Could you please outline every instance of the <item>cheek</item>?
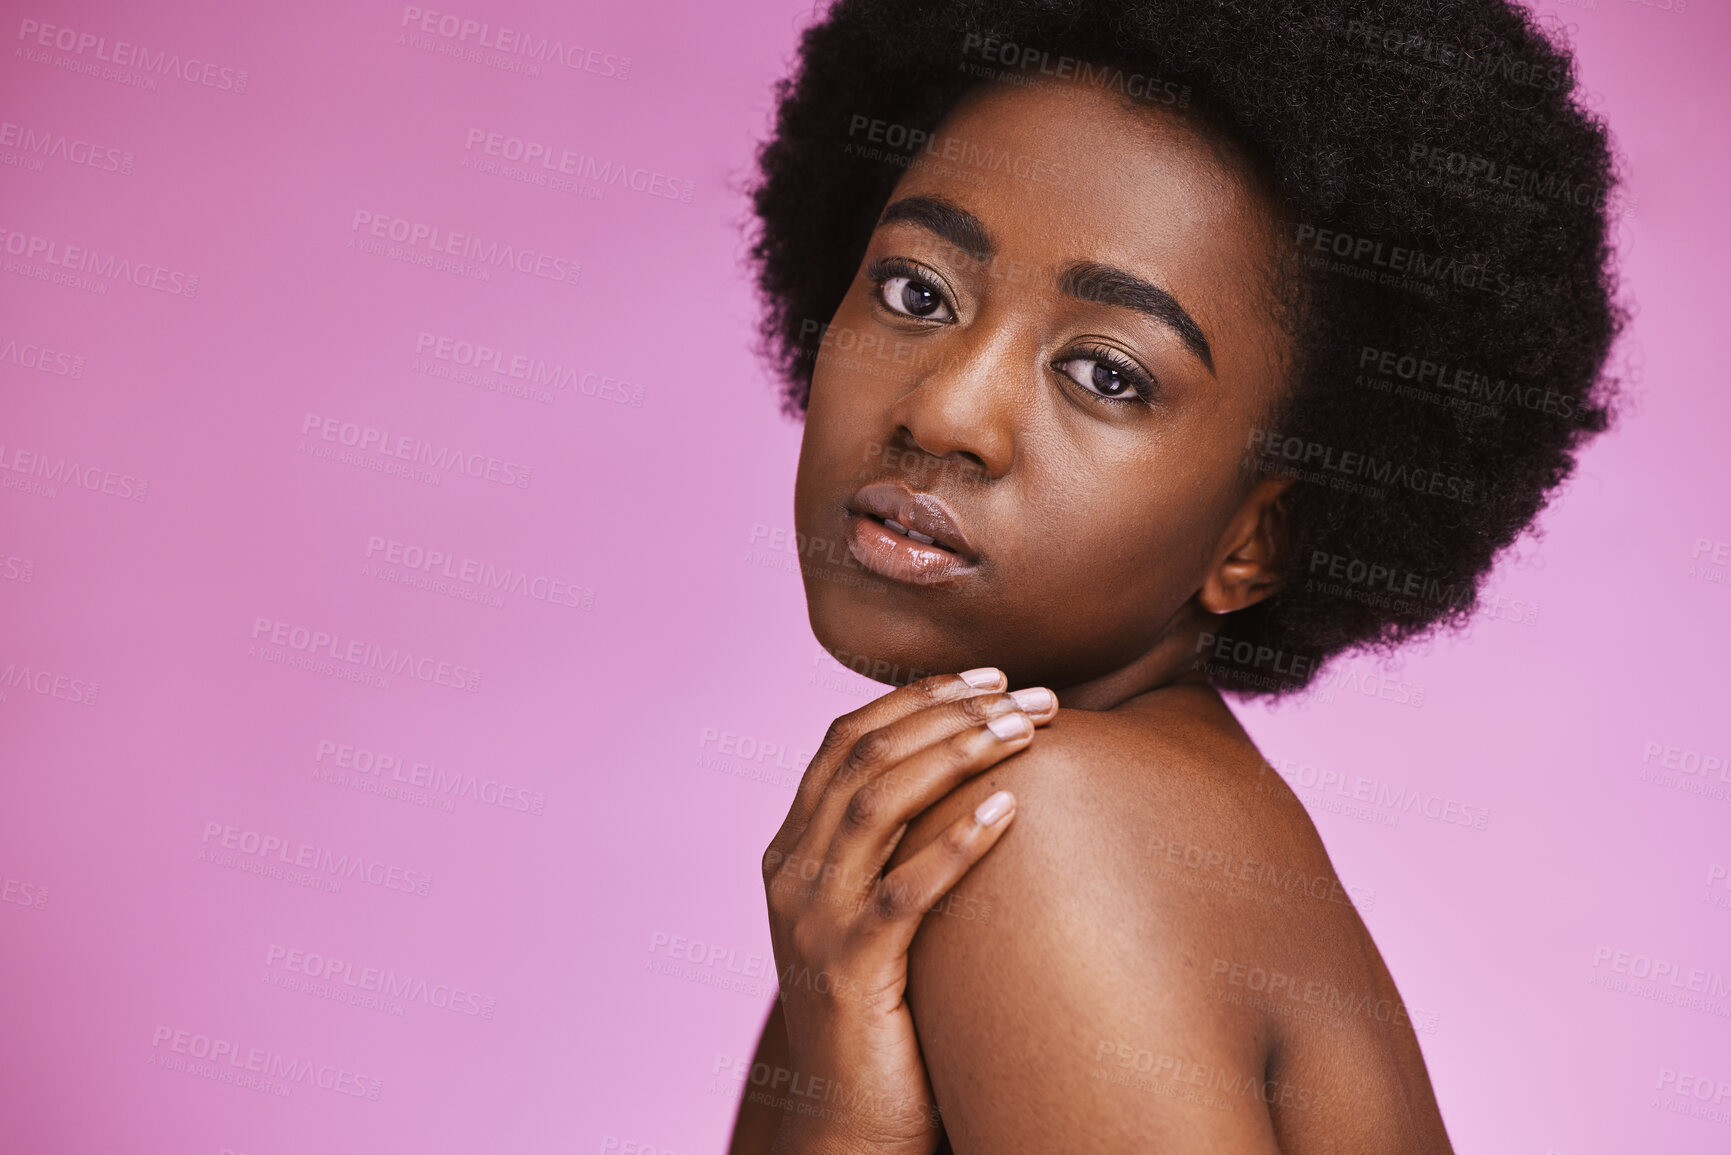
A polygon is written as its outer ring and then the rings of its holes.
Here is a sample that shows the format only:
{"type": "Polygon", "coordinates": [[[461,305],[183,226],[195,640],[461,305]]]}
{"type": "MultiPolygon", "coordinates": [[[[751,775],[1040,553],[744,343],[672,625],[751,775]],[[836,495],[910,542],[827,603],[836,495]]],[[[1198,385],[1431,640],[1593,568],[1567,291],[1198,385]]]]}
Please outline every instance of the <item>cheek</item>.
{"type": "Polygon", "coordinates": [[[1042,601],[1092,595],[1111,598],[1126,608],[1169,609],[1167,603],[1187,597],[1198,585],[1219,529],[1219,513],[1212,502],[1198,499],[1203,481],[1172,470],[1107,470],[1097,475],[1028,486],[1014,520],[1015,562],[1012,586],[1036,592],[1042,601]]]}
{"type": "Polygon", "coordinates": [[[907,385],[899,376],[901,368],[886,361],[882,364],[827,344],[815,364],[802,441],[802,454],[813,453],[820,462],[833,463],[848,471],[850,476],[860,468],[874,463],[882,452],[889,429],[886,416],[907,385]]]}
{"type": "Polygon", "coordinates": [[[883,439],[876,415],[881,411],[866,381],[861,383],[838,356],[825,352],[814,371],[811,392],[804,420],[795,483],[796,503],[834,499],[838,487],[847,490],[866,468],[883,455],[883,439]]]}
{"type": "Polygon", "coordinates": [[[1040,589],[1044,596],[1068,597],[1102,595],[1116,598],[1145,596],[1161,585],[1172,555],[1169,528],[1151,520],[1146,509],[1134,515],[1102,505],[1049,511],[1032,521],[1021,542],[1022,574],[1030,587],[1040,589]]]}

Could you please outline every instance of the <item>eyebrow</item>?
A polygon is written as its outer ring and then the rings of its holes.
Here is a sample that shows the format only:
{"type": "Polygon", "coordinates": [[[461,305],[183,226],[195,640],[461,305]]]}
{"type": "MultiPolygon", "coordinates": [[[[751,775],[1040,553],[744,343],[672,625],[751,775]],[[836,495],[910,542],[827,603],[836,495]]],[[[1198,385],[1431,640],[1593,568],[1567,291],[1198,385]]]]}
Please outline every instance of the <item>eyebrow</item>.
{"type": "MultiPolygon", "coordinates": [[[[1197,322],[1168,291],[1122,270],[1095,262],[1077,262],[1066,267],[1059,281],[1060,291],[1077,299],[1131,309],[1155,319],[1173,331],[1211,373],[1215,373],[1210,345],[1197,322]]],[[[878,227],[902,221],[925,229],[981,262],[991,259],[998,246],[978,216],[940,197],[912,196],[890,203],[879,216],[878,227]]]]}
{"type": "Polygon", "coordinates": [[[1213,375],[1215,371],[1210,346],[1199,325],[1168,291],[1117,268],[1093,262],[1078,262],[1067,267],[1060,280],[1060,291],[1079,299],[1128,308],[1152,317],[1172,329],[1213,375]]]}
{"type": "Polygon", "coordinates": [[[884,209],[878,220],[879,227],[898,222],[907,222],[924,228],[978,260],[983,261],[993,256],[996,250],[996,243],[978,217],[957,205],[937,197],[913,196],[893,202],[884,209]]]}

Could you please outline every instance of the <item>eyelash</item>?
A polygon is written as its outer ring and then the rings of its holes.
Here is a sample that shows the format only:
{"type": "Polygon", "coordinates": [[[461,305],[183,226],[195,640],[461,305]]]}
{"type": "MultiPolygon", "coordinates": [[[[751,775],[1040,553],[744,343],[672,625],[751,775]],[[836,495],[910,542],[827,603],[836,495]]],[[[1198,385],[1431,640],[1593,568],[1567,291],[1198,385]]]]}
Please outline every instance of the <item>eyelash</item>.
{"type": "Polygon", "coordinates": [[[1148,373],[1122,353],[1108,346],[1088,343],[1069,351],[1052,361],[1052,367],[1091,398],[1108,403],[1153,403],[1157,393],[1156,383],[1148,373]],[[1087,389],[1059,367],[1077,360],[1095,361],[1118,373],[1130,387],[1134,400],[1129,396],[1110,397],[1087,389]]]}
{"type": "Polygon", "coordinates": [[[956,310],[945,285],[931,270],[903,258],[887,257],[872,262],[867,270],[867,277],[874,287],[874,299],[877,305],[892,316],[906,320],[925,321],[930,319],[897,312],[883,300],[883,289],[888,282],[897,278],[905,278],[923,285],[933,290],[953,317],[956,310]]]}
{"type": "MultiPolygon", "coordinates": [[[[1102,344],[1090,343],[1066,352],[1051,363],[1051,367],[1079,390],[1095,401],[1107,404],[1153,404],[1157,390],[1154,379],[1137,364],[1118,351],[1102,344]],[[1088,390],[1059,367],[1075,360],[1093,360],[1118,373],[1129,385],[1134,396],[1111,397],[1088,390]]],[[[897,278],[905,278],[930,288],[953,317],[956,310],[942,281],[927,268],[897,256],[874,260],[867,268],[867,277],[874,287],[873,299],[877,306],[892,316],[906,320],[922,321],[928,319],[897,312],[884,301],[883,290],[888,282],[897,278]]]]}

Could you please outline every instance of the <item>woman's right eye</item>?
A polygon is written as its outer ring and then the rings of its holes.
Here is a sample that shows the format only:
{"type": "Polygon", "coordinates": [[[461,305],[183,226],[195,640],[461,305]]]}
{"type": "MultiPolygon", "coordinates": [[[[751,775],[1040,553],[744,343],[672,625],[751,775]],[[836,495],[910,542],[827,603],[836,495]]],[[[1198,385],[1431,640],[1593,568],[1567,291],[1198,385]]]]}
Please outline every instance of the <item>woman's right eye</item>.
{"type": "Polygon", "coordinates": [[[942,295],[932,284],[919,278],[900,274],[885,278],[879,289],[880,297],[886,307],[897,314],[924,320],[952,320],[942,295]]]}

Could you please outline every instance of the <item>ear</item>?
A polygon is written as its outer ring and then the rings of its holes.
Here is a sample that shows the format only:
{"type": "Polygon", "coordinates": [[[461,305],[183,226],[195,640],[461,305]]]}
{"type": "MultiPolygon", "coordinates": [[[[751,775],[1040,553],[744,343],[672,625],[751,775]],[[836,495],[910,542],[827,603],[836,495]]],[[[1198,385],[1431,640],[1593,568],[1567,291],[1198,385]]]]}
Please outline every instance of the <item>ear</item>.
{"type": "Polygon", "coordinates": [[[1284,497],[1294,480],[1290,478],[1267,478],[1258,482],[1249,492],[1225,529],[1215,555],[1215,560],[1197,595],[1201,607],[1214,615],[1238,611],[1267,598],[1280,589],[1279,563],[1287,546],[1287,522],[1284,497]]]}

